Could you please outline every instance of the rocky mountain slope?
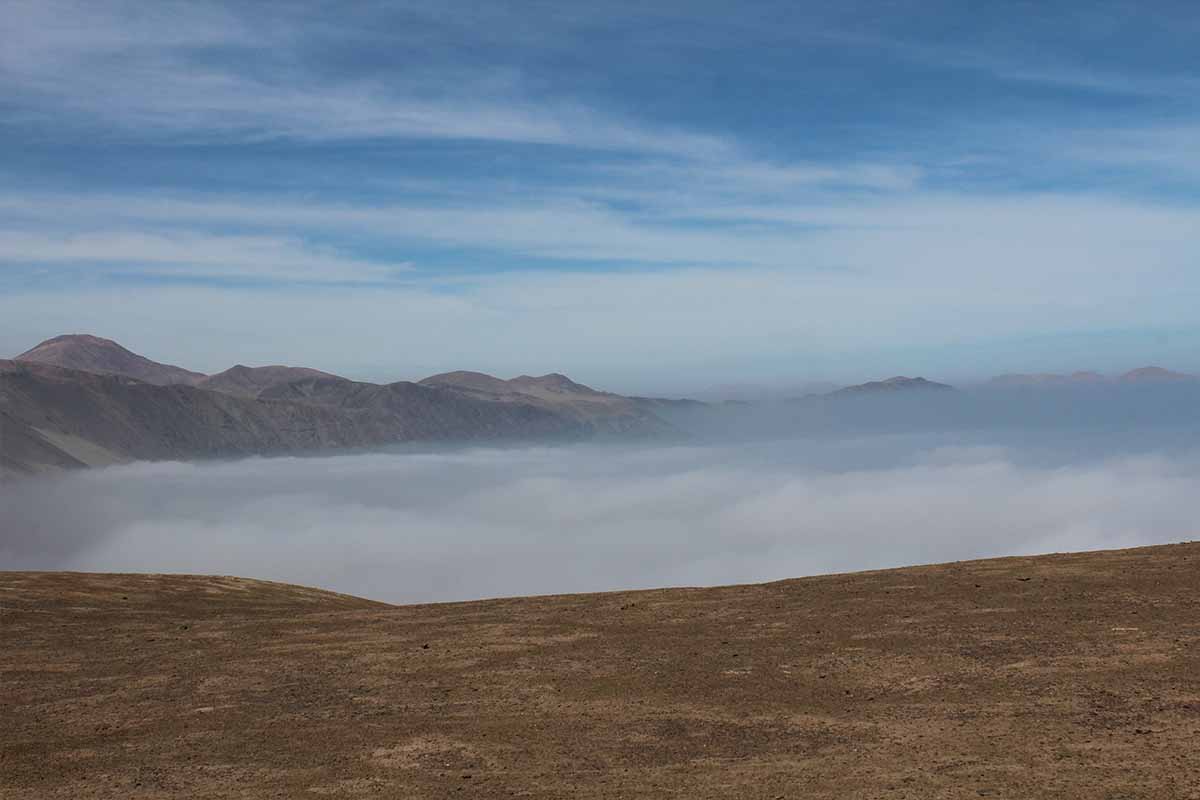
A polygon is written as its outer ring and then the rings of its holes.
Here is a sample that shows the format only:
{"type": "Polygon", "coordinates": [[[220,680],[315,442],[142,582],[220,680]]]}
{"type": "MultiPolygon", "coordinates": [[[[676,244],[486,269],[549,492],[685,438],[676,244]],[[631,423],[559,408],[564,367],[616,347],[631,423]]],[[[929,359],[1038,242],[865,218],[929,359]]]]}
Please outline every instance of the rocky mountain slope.
{"type": "MultiPolygon", "coordinates": [[[[381,385],[336,378],[311,378],[275,386],[262,392],[258,398],[264,402],[287,402],[325,409],[360,419],[370,426],[373,435],[384,437],[398,434],[401,440],[572,437],[581,437],[593,433],[611,432],[601,421],[594,425],[583,424],[571,413],[560,413],[528,400],[501,402],[485,397],[467,395],[442,388],[404,381],[381,385]]],[[[646,419],[640,433],[665,432],[665,424],[653,419],[646,419]]]]}
{"type": "MultiPolygon", "coordinates": [[[[67,458],[88,466],[135,460],[185,459],[288,452],[368,445],[374,443],[359,421],[320,407],[290,403],[269,403],[177,384],[161,386],[118,375],[105,375],[23,362],[0,361],[0,414],[8,420],[8,429],[20,429],[24,438],[42,442],[61,454],[54,462],[67,458]]],[[[0,462],[16,472],[36,472],[49,465],[38,459],[25,460],[11,449],[8,435],[0,447],[0,462]]]]}
{"type": "Polygon", "coordinates": [[[654,408],[664,402],[653,398],[632,398],[596,390],[575,382],[561,374],[553,373],[537,377],[524,375],[507,381],[477,372],[451,372],[422,379],[421,385],[451,391],[462,396],[502,403],[533,404],[551,411],[569,416],[586,425],[598,426],[614,434],[639,430],[655,419],[654,408]]]}
{"type": "Polygon", "coordinates": [[[868,382],[862,384],[845,387],[829,393],[825,396],[838,397],[856,395],[866,395],[888,393],[922,391],[945,391],[954,389],[947,384],[935,382],[922,377],[911,378],[904,376],[897,376],[885,380],[868,382]]]}
{"type": "Polygon", "coordinates": [[[4,732],[0,739],[0,798],[312,797],[497,798],[790,798],[948,800],[963,798],[1192,798],[1200,787],[1196,742],[1200,734],[1200,544],[969,562],[706,589],[674,589],[397,607],[286,585],[224,577],[0,572],[0,669],[4,732]]]}
{"type": "Polygon", "coordinates": [[[242,365],[237,365],[220,373],[204,377],[195,382],[196,386],[203,389],[248,397],[256,397],[264,390],[283,384],[310,378],[337,378],[335,376],[316,369],[275,365],[259,367],[250,367],[242,365]]]}
{"type": "Polygon", "coordinates": [[[85,334],[71,334],[52,338],[15,357],[16,361],[28,362],[96,373],[122,375],[157,385],[192,384],[204,379],[206,375],[175,366],[156,362],[130,351],[111,340],[85,334]]]}
{"type": "Polygon", "coordinates": [[[303,452],[424,441],[580,439],[598,436],[663,436],[673,431],[646,403],[592,390],[559,375],[503,381],[488,377],[493,392],[441,380],[376,384],[352,381],[312,369],[276,366],[255,368],[239,366],[210,377],[146,360],[107,340],[75,336],[44,343],[15,361],[0,361],[0,473],[23,474],[136,460],[186,459],[303,452]],[[88,366],[87,370],[47,363],[55,359],[88,366]]]}

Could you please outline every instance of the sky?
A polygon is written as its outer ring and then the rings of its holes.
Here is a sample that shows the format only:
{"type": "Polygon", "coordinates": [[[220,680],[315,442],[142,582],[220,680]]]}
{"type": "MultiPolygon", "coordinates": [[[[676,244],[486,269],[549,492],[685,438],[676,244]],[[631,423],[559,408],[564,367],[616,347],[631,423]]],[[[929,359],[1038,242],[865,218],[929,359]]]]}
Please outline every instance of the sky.
{"type": "Polygon", "coordinates": [[[698,392],[718,384],[847,383],[905,373],[958,382],[1011,371],[1122,370],[1150,363],[1200,372],[1200,41],[1200,12],[1192,2],[1057,2],[633,3],[317,2],[259,3],[0,0],[0,355],[14,355],[51,336],[72,331],[108,336],[149,357],[209,372],[240,363],[297,363],[369,380],[413,379],[454,368],[503,375],[560,371],[600,388],[639,393],[698,392]]]}

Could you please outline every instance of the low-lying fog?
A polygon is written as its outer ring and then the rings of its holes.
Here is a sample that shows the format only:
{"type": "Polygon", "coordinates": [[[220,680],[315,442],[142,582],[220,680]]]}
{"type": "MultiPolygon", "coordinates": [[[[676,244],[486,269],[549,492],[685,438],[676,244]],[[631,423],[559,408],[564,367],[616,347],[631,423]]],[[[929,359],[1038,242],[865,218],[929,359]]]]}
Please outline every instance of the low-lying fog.
{"type": "Polygon", "coordinates": [[[510,595],[761,581],[819,573],[1004,555],[1120,547],[1192,539],[1200,527],[1200,453],[1195,427],[1136,415],[1118,426],[1038,426],[835,433],[716,439],[710,429],[684,441],[652,445],[596,445],[396,452],[196,464],[146,463],[15,483],[0,490],[0,568],[220,573],[298,582],[391,601],[412,602],[510,595]]]}

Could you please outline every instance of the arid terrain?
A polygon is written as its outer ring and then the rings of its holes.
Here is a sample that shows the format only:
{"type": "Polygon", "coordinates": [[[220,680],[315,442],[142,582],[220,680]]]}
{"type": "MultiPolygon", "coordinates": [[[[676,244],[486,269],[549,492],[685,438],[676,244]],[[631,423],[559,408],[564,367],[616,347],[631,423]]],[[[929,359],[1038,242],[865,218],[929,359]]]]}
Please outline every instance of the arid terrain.
{"type": "Polygon", "coordinates": [[[1200,543],[1123,551],[981,561],[710,589],[678,589],[397,607],[297,587],[222,577],[0,572],[0,798],[526,797],[977,798],[1200,798],[1200,543]]]}
{"type": "Polygon", "coordinates": [[[276,365],[250,368],[240,364],[212,376],[149,360],[108,339],[78,333],[52,338],[11,360],[0,359],[0,479],[141,460],[192,460],[381,447],[405,442],[528,441],[571,441],[595,438],[660,438],[678,433],[654,411],[681,401],[626,397],[592,389],[556,373],[507,381],[478,373],[461,372],[432,376],[420,382],[403,381],[381,384],[354,381],[314,369],[276,365]]]}

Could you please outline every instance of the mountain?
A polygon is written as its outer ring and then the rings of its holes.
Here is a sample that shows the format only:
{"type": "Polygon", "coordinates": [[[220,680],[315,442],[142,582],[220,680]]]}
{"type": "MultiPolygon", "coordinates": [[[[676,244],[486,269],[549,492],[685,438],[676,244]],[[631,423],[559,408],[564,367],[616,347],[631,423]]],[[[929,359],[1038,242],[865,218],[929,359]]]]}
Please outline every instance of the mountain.
{"type": "Polygon", "coordinates": [[[249,367],[241,365],[237,365],[220,373],[205,377],[195,383],[197,387],[204,389],[249,397],[256,397],[264,390],[279,385],[310,378],[334,378],[338,377],[315,369],[275,365],[259,367],[249,367]]]}
{"type": "Polygon", "coordinates": [[[428,377],[420,381],[421,385],[442,387],[459,391],[506,396],[521,395],[527,397],[538,397],[551,402],[569,402],[574,399],[588,398],[594,400],[609,398],[627,399],[616,395],[600,392],[578,383],[559,373],[553,373],[537,377],[524,375],[508,380],[500,379],[480,372],[456,371],[428,377]]]}
{"type": "MultiPolygon", "coordinates": [[[[50,437],[33,427],[18,421],[0,408],[0,481],[10,475],[50,472],[87,466],[85,462],[71,454],[67,449],[56,444],[50,437]]],[[[96,461],[103,464],[103,458],[96,461]]]]}
{"type": "MultiPolygon", "coordinates": [[[[367,427],[371,438],[389,441],[518,438],[582,438],[611,431],[603,424],[588,425],[581,422],[572,414],[559,412],[534,402],[515,399],[500,401],[446,388],[404,381],[381,385],[336,378],[311,378],[275,386],[262,392],[258,398],[265,402],[284,402],[332,410],[358,420],[367,427]]],[[[654,418],[634,433],[659,434],[667,432],[666,424],[654,418]]]]}
{"type": "Polygon", "coordinates": [[[1126,372],[1115,379],[1119,382],[1124,383],[1175,383],[1200,381],[1200,376],[1177,372],[1155,366],[1146,366],[1126,372]]]}
{"type": "Polygon", "coordinates": [[[990,379],[983,385],[992,388],[1034,387],[1080,387],[1119,384],[1148,384],[1181,383],[1200,381],[1200,377],[1155,366],[1147,366],[1132,370],[1117,376],[1111,377],[1092,371],[1077,371],[1069,374],[1047,373],[1025,374],[1003,374],[990,379]]]}
{"type": "Polygon", "coordinates": [[[537,377],[524,375],[511,379],[508,383],[519,391],[553,399],[568,395],[580,395],[617,397],[600,392],[573,381],[566,376],[558,373],[551,373],[537,377]]]}
{"type": "MultiPolygon", "coordinates": [[[[280,797],[507,798],[842,798],[973,798],[1195,798],[1200,779],[1195,745],[1200,716],[1199,542],[1128,550],[1009,558],[790,579],[763,584],[514,598],[395,607],[300,586],[225,576],[0,571],[0,641],[4,734],[0,739],[0,797],[44,800],[280,797]]],[[[34,519],[13,540],[37,536],[34,519]]]]}
{"type": "Polygon", "coordinates": [[[577,420],[583,424],[598,427],[610,433],[628,433],[663,423],[654,413],[655,402],[599,391],[573,381],[565,375],[554,373],[536,377],[525,375],[507,380],[476,372],[451,372],[428,377],[419,382],[422,386],[435,387],[464,396],[493,402],[530,404],[577,420]]]}
{"type": "Polygon", "coordinates": [[[453,389],[498,395],[512,394],[514,390],[508,381],[483,373],[470,371],[453,371],[424,378],[419,382],[423,385],[444,387],[453,389]]]}
{"type": "Polygon", "coordinates": [[[204,374],[190,371],[177,366],[159,363],[132,352],[111,340],[84,334],[72,334],[55,337],[45,341],[16,357],[16,361],[43,364],[94,373],[123,375],[156,385],[193,384],[205,378],[204,374]]]}
{"type": "Polygon", "coordinates": [[[0,362],[0,474],[22,474],[141,460],[189,459],[304,452],[379,446],[412,441],[445,441],[579,439],[608,436],[659,437],[673,434],[675,430],[642,401],[597,391],[558,375],[504,381],[477,373],[453,373],[418,383],[403,381],[382,385],[348,380],[312,369],[276,366],[255,368],[237,366],[212,377],[153,363],[111,342],[93,337],[62,337],[33,349],[36,357],[0,362]],[[90,370],[63,367],[40,360],[56,354],[89,364],[90,370]],[[118,368],[164,380],[172,375],[200,376],[184,382],[151,382],[121,373],[118,368]]]}
{"type": "Polygon", "coordinates": [[[921,377],[911,378],[903,376],[897,376],[885,380],[869,382],[862,384],[845,387],[829,393],[825,396],[869,395],[902,392],[941,391],[954,390],[950,385],[931,381],[921,377]]]}
{"type": "Polygon", "coordinates": [[[287,452],[377,444],[359,421],[324,408],[292,403],[269,403],[180,384],[161,386],[123,376],[92,373],[26,362],[0,361],[0,414],[6,418],[6,430],[40,445],[41,450],[24,447],[25,454],[11,452],[7,436],[2,449],[10,471],[33,473],[68,459],[83,467],[138,460],[187,459],[287,452]],[[45,448],[55,450],[54,460],[46,459],[45,448]]]}

